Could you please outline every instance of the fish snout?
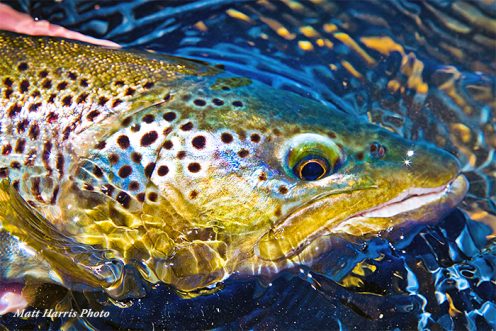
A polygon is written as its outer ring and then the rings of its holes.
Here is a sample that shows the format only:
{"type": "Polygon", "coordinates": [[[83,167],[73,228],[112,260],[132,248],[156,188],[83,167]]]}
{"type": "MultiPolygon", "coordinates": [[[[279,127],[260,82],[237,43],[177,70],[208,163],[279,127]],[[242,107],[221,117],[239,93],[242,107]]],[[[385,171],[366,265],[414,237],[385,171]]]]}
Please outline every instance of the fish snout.
{"type": "Polygon", "coordinates": [[[418,183],[417,187],[436,187],[446,185],[453,181],[460,173],[461,166],[459,161],[455,156],[448,152],[429,143],[421,142],[417,142],[410,148],[405,151],[405,155],[403,161],[402,161],[405,168],[410,171],[413,176],[414,180],[418,183]]]}

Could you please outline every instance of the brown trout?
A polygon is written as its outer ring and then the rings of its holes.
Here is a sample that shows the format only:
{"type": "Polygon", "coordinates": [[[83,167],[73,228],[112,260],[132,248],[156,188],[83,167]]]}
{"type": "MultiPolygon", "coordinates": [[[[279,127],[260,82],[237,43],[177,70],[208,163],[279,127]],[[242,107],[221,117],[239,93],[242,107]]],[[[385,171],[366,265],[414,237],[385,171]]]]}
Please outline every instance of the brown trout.
{"type": "Polygon", "coordinates": [[[293,93],[277,90],[258,82],[228,74],[218,67],[174,57],[104,48],[61,39],[0,33],[0,176],[1,180],[0,215],[3,236],[11,238],[0,243],[0,279],[21,279],[26,275],[60,283],[70,288],[84,286],[105,290],[114,297],[123,297],[130,288],[126,275],[133,275],[149,283],[165,282],[184,295],[208,292],[230,275],[269,275],[297,264],[309,265],[330,248],[330,236],[360,237],[375,235],[389,229],[438,219],[459,203],[467,189],[467,181],[459,172],[458,162],[451,154],[426,143],[408,141],[390,132],[293,93]],[[12,245],[22,246],[22,253],[12,245]]]}

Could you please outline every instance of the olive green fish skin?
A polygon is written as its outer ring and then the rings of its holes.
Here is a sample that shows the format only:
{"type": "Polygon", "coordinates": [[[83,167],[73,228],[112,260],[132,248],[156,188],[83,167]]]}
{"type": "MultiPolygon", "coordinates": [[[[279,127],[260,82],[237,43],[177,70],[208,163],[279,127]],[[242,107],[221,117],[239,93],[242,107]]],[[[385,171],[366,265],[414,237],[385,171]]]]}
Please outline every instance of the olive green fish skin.
{"type": "MultiPolygon", "coordinates": [[[[146,281],[167,283],[186,293],[218,283],[234,272],[249,274],[276,272],[298,261],[305,263],[317,255],[311,243],[321,242],[325,234],[362,235],[373,234],[406,221],[430,221],[446,212],[460,200],[463,188],[454,193],[446,187],[459,173],[457,160],[449,154],[430,145],[407,141],[385,130],[327,108],[317,102],[243,78],[231,76],[215,68],[181,59],[100,48],[58,39],[36,38],[0,33],[0,65],[1,175],[8,179],[26,202],[65,236],[73,238],[82,244],[111,250],[126,263],[140,262],[137,267],[146,281]],[[367,221],[353,222],[354,218],[411,190],[435,190],[445,192],[442,199],[409,211],[406,219],[400,216],[371,218],[367,221]],[[296,171],[303,160],[314,159],[315,155],[326,164],[328,173],[319,180],[302,180],[296,171]]],[[[29,238],[11,221],[3,219],[3,227],[29,244],[29,238]]]]}

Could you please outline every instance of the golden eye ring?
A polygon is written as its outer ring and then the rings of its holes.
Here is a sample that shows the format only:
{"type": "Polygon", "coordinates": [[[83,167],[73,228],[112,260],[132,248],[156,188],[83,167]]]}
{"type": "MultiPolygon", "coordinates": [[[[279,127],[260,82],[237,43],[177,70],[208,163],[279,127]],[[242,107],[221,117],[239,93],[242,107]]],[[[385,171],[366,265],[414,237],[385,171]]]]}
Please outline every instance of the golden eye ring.
{"type": "Polygon", "coordinates": [[[295,173],[299,179],[307,181],[313,181],[318,180],[324,177],[328,174],[329,170],[329,162],[325,159],[319,156],[312,156],[306,158],[302,160],[296,165],[295,169],[295,173]]]}

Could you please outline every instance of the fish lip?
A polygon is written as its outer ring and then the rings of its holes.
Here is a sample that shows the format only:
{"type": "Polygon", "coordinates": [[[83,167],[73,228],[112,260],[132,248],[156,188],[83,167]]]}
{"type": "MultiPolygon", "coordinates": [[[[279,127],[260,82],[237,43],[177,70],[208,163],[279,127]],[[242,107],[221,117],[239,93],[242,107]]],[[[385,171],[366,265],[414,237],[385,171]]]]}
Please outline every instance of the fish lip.
{"type": "MultiPolygon", "coordinates": [[[[387,208],[396,205],[405,205],[412,201],[412,199],[417,198],[426,202],[418,207],[420,207],[430,202],[438,201],[446,195],[453,193],[455,193],[456,197],[463,197],[466,192],[461,187],[466,179],[464,175],[458,175],[448,183],[434,188],[410,188],[394,198],[378,206],[371,208],[351,217],[362,216],[366,216],[370,217],[374,215],[374,212],[383,211],[387,208]]],[[[391,217],[405,212],[409,210],[403,209],[391,217]]]]}
{"type": "Polygon", "coordinates": [[[361,217],[368,218],[379,218],[396,217],[402,214],[428,207],[431,205],[435,205],[445,199],[442,205],[447,209],[452,210],[465,196],[469,185],[466,177],[462,174],[458,174],[446,184],[432,188],[411,188],[401,193],[394,198],[378,206],[373,207],[350,216],[344,220],[332,231],[326,228],[327,231],[323,231],[320,235],[327,235],[333,233],[346,223],[361,217]],[[418,203],[412,206],[412,202],[418,203]]]}

